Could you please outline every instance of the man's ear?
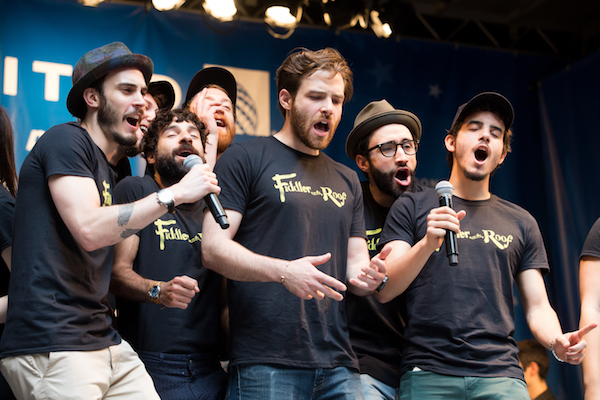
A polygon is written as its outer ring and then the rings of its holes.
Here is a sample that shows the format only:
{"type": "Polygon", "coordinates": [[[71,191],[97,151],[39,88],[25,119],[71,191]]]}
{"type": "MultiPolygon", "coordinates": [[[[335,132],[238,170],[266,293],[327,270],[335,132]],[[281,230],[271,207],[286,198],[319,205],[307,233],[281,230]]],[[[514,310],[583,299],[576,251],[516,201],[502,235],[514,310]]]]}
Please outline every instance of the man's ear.
{"type": "Polygon", "coordinates": [[[445,146],[448,151],[453,153],[455,150],[455,137],[451,135],[447,135],[445,138],[444,142],[445,146]]]}
{"type": "Polygon", "coordinates": [[[360,155],[356,155],[355,161],[357,165],[361,170],[363,173],[368,174],[370,171],[370,163],[367,158],[367,157],[364,156],[359,154],[360,155]]]}
{"type": "Polygon", "coordinates": [[[282,89],[279,93],[279,102],[283,109],[287,111],[291,110],[293,101],[293,98],[290,92],[286,89],[282,89]]]}
{"type": "Polygon", "coordinates": [[[148,164],[155,164],[155,157],[153,152],[148,152],[149,153],[145,154],[146,156],[146,160],[148,164]]]}
{"type": "Polygon", "coordinates": [[[99,94],[97,90],[93,88],[89,87],[84,90],[83,94],[83,98],[87,106],[91,108],[96,108],[96,110],[99,106],[99,94]]]}

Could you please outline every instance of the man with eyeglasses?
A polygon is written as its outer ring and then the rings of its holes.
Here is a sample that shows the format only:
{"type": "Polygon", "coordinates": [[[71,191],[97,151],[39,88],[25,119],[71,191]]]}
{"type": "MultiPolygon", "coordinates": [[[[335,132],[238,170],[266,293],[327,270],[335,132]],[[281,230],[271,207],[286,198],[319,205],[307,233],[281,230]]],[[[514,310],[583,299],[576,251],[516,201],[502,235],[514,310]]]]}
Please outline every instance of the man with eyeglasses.
{"type": "MultiPolygon", "coordinates": [[[[356,163],[368,180],[361,182],[363,193],[364,212],[369,251],[371,258],[377,254],[377,244],[388,212],[395,200],[407,191],[422,191],[421,187],[415,183],[416,156],[422,132],[421,123],[417,116],[407,111],[396,109],[385,100],[370,102],[356,117],[353,130],[349,134],[346,144],[346,152],[356,163]]],[[[404,321],[405,299],[401,296],[386,304],[380,304],[374,297],[361,297],[348,293],[346,297],[346,309],[352,346],[359,359],[362,387],[366,399],[396,399],[400,377],[399,373],[404,321]]]]}

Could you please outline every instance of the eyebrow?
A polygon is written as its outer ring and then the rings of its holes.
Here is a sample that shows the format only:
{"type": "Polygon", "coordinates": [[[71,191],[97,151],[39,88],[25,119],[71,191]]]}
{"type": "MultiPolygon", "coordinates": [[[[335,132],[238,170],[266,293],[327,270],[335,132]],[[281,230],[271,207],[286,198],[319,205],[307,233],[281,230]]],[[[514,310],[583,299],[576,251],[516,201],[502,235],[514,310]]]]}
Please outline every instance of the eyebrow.
{"type": "MultiPolygon", "coordinates": [[[[484,123],[480,121],[476,120],[471,120],[466,122],[466,125],[474,124],[481,125],[479,126],[484,125],[484,123]]],[[[491,128],[496,129],[501,132],[505,132],[504,131],[501,127],[495,125],[491,125],[491,128]]]]}

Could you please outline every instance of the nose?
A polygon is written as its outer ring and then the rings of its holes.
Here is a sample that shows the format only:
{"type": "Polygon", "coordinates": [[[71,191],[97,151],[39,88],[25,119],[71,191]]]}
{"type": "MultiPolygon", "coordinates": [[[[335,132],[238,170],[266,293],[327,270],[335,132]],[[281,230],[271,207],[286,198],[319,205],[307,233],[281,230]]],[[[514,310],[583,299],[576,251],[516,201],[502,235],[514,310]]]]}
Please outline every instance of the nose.
{"type": "Polygon", "coordinates": [[[406,164],[407,160],[408,162],[408,157],[404,151],[403,147],[401,145],[397,145],[397,149],[395,156],[395,162],[399,164],[406,164]]]}
{"type": "Polygon", "coordinates": [[[333,110],[333,102],[331,98],[327,97],[322,101],[321,108],[321,113],[327,116],[331,115],[333,110]]]}
{"type": "Polygon", "coordinates": [[[183,143],[192,143],[192,136],[190,130],[186,129],[184,129],[181,131],[180,138],[180,142],[183,143]]]}

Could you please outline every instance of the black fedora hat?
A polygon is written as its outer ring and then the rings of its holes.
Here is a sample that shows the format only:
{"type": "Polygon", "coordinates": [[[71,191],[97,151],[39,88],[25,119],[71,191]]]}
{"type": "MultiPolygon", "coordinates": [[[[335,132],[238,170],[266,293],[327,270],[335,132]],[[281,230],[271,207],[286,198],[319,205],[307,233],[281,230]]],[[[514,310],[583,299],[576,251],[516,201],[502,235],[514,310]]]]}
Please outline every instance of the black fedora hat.
{"type": "Polygon", "coordinates": [[[163,110],[169,110],[173,108],[175,101],[175,94],[174,89],[171,83],[167,81],[155,81],[148,84],[148,93],[153,97],[157,104],[159,108],[163,110]]]}
{"type": "Polygon", "coordinates": [[[466,103],[461,105],[458,109],[451,126],[451,130],[457,122],[467,116],[471,109],[476,105],[485,102],[496,106],[501,114],[499,116],[503,121],[505,125],[505,130],[509,130],[513,123],[514,119],[514,110],[512,105],[506,97],[496,92],[483,92],[476,95],[466,103]]]}
{"type": "Polygon", "coordinates": [[[67,98],[67,107],[71,114],[79,118],[83,118],[87,112],[87,108],[82,96],[85,89],[89,87],[97,80],[108,73],[117,69],[130,67],[139,69],[143,73],[146,83],[148,83],[153,73],[153,62],[149,57],[139,54],[134,54],[121,42],[114,42],[92,50],[81,57],[75,66],[72,78],[73,86],[70,91],[67,98]]]}
{"type": "Polygon", "coordinates": [[[225,69],[220,67],[207,67],[197,72],[190,83],[186,96],[184,104],[185,108],[195,95],[203,89],[211,84],[215,84],[224,89],[232,102],[233,106],[236,106],[237,94],[237,83],[232,73],[225,69]]]}
{"type": "Polygon", "coordinates": [[[346,152],[353,160],[356,158],[358,145],[363,138],[370,134],[375,130],[385,125],[394,124],[401,124],[406,126],[411,133],[415,141],[420,141],[422,133],[422,126],[418,117],[412,113],[408,111],[396,109],[388,102],[385,100],[374,101],[370,103],[361,110],[355,119],[354,126],[347,138],[346,143],[346,152]]]}

